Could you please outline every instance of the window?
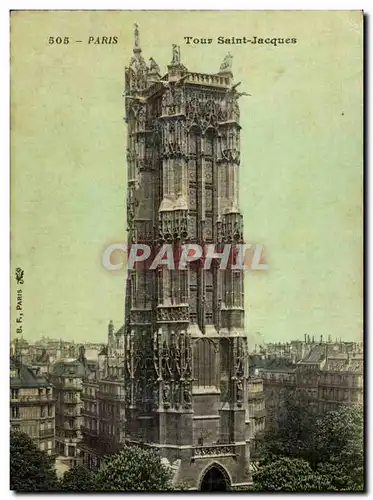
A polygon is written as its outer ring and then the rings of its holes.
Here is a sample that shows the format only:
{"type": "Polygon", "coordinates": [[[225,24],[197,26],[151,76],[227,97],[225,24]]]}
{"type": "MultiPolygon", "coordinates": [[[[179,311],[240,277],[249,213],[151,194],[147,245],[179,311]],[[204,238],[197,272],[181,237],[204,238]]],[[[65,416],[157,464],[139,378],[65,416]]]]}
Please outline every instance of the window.
{"type": "Polygon", "coordinates": [[[11,389],[11,398],[14,399],[18,399],[19,395],[19,393],[18,389],[11,389]]]}
{"type": "Polygon", "coordinates": [[[12,418],[20,418],[19,409],[18,407],[12,407],[12,418]]]}
{"type": "Polygon", "coordinates": [[[45,442],[41,442],[40,445],[40,450],[43,451],[45,450],[46,446],[45,447],[46,443],[45,442]]]}
{"type": "Polygon", "coordinates": [[[209,340],[205,339],[201,339],[196,342],[195,348],[195,365],[194,363],[195,377],[198,381],[198,385],[202,387],[206,387],[215,386],[216,382],[215,372],[216,368],[216,352],[214,344],[209,340]]]}
{"type": "Polygon", "coordinates": [[[229,376],[230,372],[230,358],[229,341],[226,339],[221,339],[220,344],[220,348],[221,370],[221,374],[224,378],[229,376]]]}

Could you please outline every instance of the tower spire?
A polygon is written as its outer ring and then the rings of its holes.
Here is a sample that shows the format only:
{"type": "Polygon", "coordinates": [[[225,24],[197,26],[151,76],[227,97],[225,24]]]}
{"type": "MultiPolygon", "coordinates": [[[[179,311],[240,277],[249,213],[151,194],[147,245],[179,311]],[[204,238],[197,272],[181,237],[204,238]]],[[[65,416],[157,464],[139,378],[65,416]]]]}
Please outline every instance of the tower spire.
{"type": "Polygon", "coordinates": [[[134,54],[141,53],[142,50],[140,46],[140,39],[139,26],[136,24],[134,24],[134,45],[133,50],[134,54]]]}
{"type": "MultiPolygon", "coordinates": [[[[140,37],[139,28],[138,24],[134,24],[134,32],[133,54],[131,58],[129,66],[126,70],[125,95],[129,94],[133,92],[137,93],[143,91],[147,86],[147,73],[148,69],[145,61],[142,55],[142,50],[140,46],[140,37]]],[[[127,101],[126,108],[128,112],[129,103],[127,101]]]]}

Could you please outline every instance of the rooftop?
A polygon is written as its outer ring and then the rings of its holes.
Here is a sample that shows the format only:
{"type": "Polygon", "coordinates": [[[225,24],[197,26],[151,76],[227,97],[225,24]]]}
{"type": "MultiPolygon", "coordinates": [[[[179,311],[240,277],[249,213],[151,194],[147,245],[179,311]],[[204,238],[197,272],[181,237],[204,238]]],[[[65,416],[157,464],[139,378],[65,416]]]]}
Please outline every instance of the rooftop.
{"type": "Polygon", "coordinates": [[[75,358],[63,358],[55,362],[52,368],[52,374],[55,376],[60,377],[77,378],[81,378],[85,377],[87,369],[82,362],[75,358]]]}
{"type": "Polygon", "coordinates": [[[249,360],[250,365],[262,371],[285,372],[291,372],[295,371],[295,365],[287,359],[280,358],[270,359],[259,359],[256,357],[250,357],[250,362],[249,360]]]}
{"type": "Polygon", "coordinates": [[[47,380],[43,377],[37,376],[35,372],[28,366],[24,364],[17,358],[11,356],[10,363],[10,388],[20,388],[24,387],[28,388],[49,387],[50,385],[47,380]]]}

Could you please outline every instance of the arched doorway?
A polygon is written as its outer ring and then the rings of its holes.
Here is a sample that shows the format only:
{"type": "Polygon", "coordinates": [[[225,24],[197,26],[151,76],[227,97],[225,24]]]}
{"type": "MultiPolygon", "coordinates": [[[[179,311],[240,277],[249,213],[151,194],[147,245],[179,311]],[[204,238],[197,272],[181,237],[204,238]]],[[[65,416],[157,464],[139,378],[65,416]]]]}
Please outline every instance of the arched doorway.
{"type": "Polygon", "coordinates": [[[230,491],[230,486],[229,479],[226,473],[223,468],[213,465],[207,470],[202,479],[200,491],[204,492],[211,491],[230,491]]]}

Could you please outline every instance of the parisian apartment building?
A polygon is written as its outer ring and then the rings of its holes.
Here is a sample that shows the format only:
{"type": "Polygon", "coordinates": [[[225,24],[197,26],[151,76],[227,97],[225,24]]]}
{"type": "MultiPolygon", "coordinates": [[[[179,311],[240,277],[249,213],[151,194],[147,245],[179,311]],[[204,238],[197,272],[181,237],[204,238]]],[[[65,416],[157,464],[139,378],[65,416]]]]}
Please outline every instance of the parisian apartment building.
{"type": "Polygon", "coordinates": [[[52,384],[43,376],[39,376],[29,367],[22,362],[22,358],[15,353],[10,359],[10,429],[22,432],[30,436],[37,447],[53,459],[55,458],[56,445],[55,436],[55,402],[56,400],[52,384]]]}

